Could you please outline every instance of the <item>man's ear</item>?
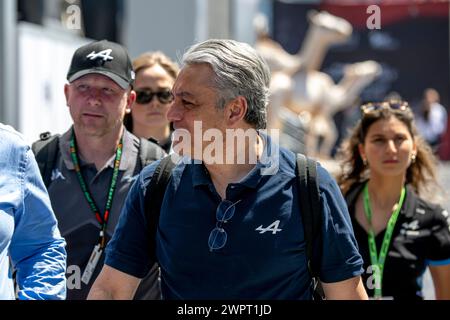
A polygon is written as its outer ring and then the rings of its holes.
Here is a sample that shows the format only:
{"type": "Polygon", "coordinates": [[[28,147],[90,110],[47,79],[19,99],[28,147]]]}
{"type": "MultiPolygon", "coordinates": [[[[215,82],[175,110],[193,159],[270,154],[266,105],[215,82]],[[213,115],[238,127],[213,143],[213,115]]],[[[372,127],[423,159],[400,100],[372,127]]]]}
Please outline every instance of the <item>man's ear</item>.
{"type": "Polygon", "coordinates": [[[66,100],[66,106],[69,106],[70,89],[69,84],[65,84],[64,87],[64,93],[66,100]]]}
{"type": "Polygon", "coordinates": [[[127,105],[125,111],[126,115],[127,114],[131,113],[131,110],[136,100],[136,92],[134,90],[130,90],[128,94],[127,101],[127,105]]]}
{"type": "Polygon", "coordinates": [[[228,125],[232,126],[244,119],[246,114],[247,114],[248,106],[246,98],[242,96],[238,96],[228,103],[225,108],[225,119],[228,125]]]}

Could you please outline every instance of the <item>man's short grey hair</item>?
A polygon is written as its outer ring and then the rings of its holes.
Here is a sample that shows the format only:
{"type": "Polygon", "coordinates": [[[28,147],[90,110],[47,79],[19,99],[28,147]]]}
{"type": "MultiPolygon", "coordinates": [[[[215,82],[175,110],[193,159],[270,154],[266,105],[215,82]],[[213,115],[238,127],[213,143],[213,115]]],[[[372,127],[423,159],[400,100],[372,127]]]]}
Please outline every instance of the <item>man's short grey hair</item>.
{"type": "Polygon", "coordinates": [[[182,65],[188,65],[206,63],[211,66],[215,74],[215,79],[211,86],[218,90],[218,96],[217,107],[224,108],[227,102],[239,96],[245,97],[248,105],[248,109],[244,119],[257,129],[265,129],[267,122],[267,108],[269,96],[270,72],[268,66],[261,56],[248,44],[232,40],[216,39],[211,39],[192,46],[183,56],[182,61],[182,65]]]}

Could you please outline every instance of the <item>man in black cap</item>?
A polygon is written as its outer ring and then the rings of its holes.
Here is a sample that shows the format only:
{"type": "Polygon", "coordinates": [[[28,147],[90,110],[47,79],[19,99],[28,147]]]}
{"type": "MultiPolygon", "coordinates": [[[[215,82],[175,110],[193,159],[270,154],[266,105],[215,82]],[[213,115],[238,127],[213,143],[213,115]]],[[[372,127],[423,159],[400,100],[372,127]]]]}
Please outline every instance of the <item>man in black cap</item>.
{"type": "MultiPolygon", "coordinates": [[[[134,73],[130,59],[125,48],[118,44],[104,40],[82,46],[74,53],[67,77],[68,82],[63,89],[73,122],[73,126],[54,142],[57,151],[54,156],[55,160],[51,166],[51,176],[46,183],[61,233],[67,241],[67,299],[85,299],[91,286],[103,265],[104,249],[113,232],[118,221],[120,212],[130,185],[144,165],[162,157],[165,153],[155,144],[137,138],[127,131],[122,124],[125,113],[129,112],[136,96],[132,88],[134,73]]],[[[158,268],[154,267],[134,298],[141,299],[159,299],[158,268]]],[[[37,158],[52,159],[50,148],[52,138],[45,137],[48,146],[37,151],[37,158]]],[[[45,171],[40,163],[43,176],[45,171]]]]}

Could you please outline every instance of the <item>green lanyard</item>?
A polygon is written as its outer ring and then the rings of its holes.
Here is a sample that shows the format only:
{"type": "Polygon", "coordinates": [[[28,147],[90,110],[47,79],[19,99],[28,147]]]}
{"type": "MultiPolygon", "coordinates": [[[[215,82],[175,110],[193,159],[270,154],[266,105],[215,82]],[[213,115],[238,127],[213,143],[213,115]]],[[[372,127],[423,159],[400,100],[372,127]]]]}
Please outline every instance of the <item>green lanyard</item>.
{"type": "Polygon", "coordinates": [[[70,152],[72,160],[81,188],[88,203],[90,207],[101,227],[100,234],[100,238],[99,242],[102,249],[105,247],[106,236],[105,238],[107,224],[114,194],[116,188],[117,180],[122,153],[123,143],[123,139],[122,137],[117,147],[114,165],[114,169],[109,189],[108,194],[104,215],[101,216],[98,208],[94,201],[92,196],[88,189],[80,169],[79,161],[77,153],[75,137],[74,133],[72,131],[72,137],[70,141],[70,152]]]}
{"type": "Polygon", "coordinates": [[[369,224],[368,241],[371,260],[371,264],[378,267],[374,274],[376,280],[377,286],[375,287],[374,298],[382,298],[382,281],[385,261],[395,225],[405,198],[405,189],[403,186],[399,201],[396,205],[396,207],[389,220],[387,226],[384,236],[380,253],[377,256],[377,251],[375,237],[372,226],[372,213],[369,196],[368,188],[368,184],[367,182],[363,190],[364,208],[365,214],[369,224]]]}

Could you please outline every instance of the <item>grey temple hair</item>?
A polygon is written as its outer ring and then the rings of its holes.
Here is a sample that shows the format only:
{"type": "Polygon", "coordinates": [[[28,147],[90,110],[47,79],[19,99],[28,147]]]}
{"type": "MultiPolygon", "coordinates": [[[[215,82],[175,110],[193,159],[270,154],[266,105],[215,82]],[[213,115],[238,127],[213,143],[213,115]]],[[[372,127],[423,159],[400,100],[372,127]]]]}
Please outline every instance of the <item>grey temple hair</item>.
{"type": "Polygon", "coordinates": [[[249,124],[254,125],[256,129],[265,129],[267,122],[267,107],[269,100],[270,71],[267,64],[259,54],[248,44],[232,40],[216,39],[211,39],[192,46],[182,57],[182,65],[187,65],[205,63],[209,64],[215,73],[215,78],[212,86],[218,90],[218,99],[217,103],[219,108],[224,108],[226,103],[238,96],[242,96],[246,98],[248,106],[247,114],[245,115],[245,119],[249,124]]]}

